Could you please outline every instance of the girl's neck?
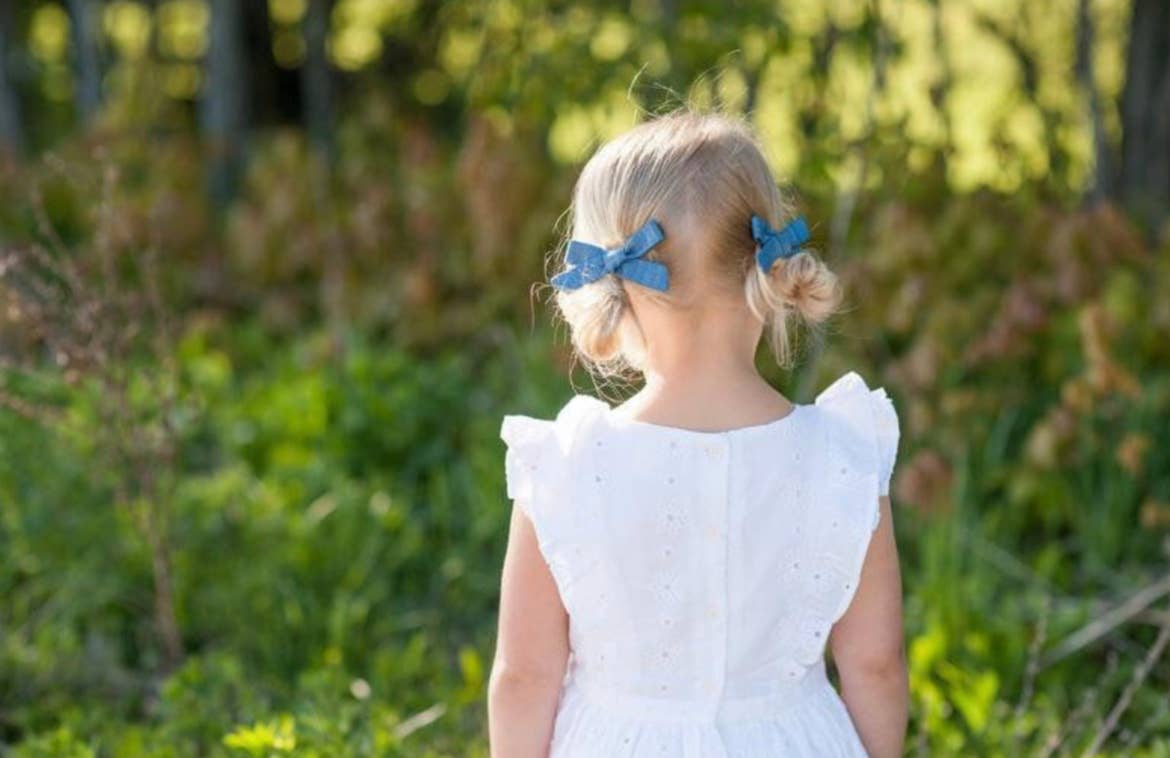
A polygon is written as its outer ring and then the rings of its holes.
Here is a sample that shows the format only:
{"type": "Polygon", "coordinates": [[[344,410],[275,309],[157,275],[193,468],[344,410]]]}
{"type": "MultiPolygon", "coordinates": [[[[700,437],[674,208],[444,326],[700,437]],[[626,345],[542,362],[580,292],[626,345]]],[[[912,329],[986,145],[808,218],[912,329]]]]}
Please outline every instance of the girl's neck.
{"type": "Polygon", "coordinates": [[[677,342],[675,350],[650,351],[644,364],[645,386],[625,403],[626,412],[632,419],[699,429],[733,427],[753,424],[783,415],[792,407],[789,401],[773,389],[759,373],[750,347],[725,338],[721,341],[696,339],[677,342]]]}
{"type": "Polygon", "coordinates": [[[636,420],[700,429],[738,427],[777,417],[791,409],[789,401],[769,385],[756,369],[755,356],[764,326],[740,301],[713,299],[681,308],[659,309],[649,302],[635,304],[637,321],[645,338],[645,352],[641,365],[645,386],[623,404],[622,414],[636,420]]]}
{"type": "Polygon", "coordinates": [[[654,336],[646,339],[646,354],[641,364],[646,386],[643,392],[656,396],[663,393],[688,395],[730,391],[763,382],[755,365],[756,349],[762,333],[762,324],[753,320],[744,308],[713,305],[708,307],[696,308],[680,316],[676,313],[667,318],[659,317],[659,313],[649,313],[643,323],[643,334],[654,336]]]}
{"type": "Polygon", "coordinates": [[[725,393],[764,381],[755,366],[754,356],[748,356],[741,347],[728,345],[697,346],[694,350],[681,351],[672,355],[647,355],[643,371],[645,386],[640,393],[653,396],[668,395],[706,395],[710,393],[725,393]]]}

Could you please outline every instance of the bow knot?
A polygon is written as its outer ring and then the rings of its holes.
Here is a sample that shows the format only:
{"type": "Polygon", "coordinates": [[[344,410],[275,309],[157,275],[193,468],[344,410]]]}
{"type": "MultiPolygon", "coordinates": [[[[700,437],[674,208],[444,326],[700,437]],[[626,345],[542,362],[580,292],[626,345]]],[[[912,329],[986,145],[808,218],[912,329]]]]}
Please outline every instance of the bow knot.
{"type": "Polygon", "coordinates": [[[777,232],[761,217],[754,214],[751,219],[752,236],[758,244],[756,259],[759,266],[764,273],[768,273],[777,259],[790,257],[800,252],[801,245],[809,240],[809,233],[804,218],[799,216],[777,232]]]}
{"type": "Polygon", "coordinates": [[[566,261],[570,268],[552,278],[551,283],[559,289],[572,290],[612,273],[658,291],[666,291],[668,284],[668,269],[661,262],[647,261],[641,258],[666,237],[659,223],[652,219],[642,226],[619,247],[608,250],[599,246],[577,240],[570,240],[566,254],[566,261]]]}
{"type": "Polygon", "coordinates": [[[619,248],[605,251],[604,256],[604,268],[607,273],[614,273],[627,259],[629,252],[628,246],[623,246],[619,248]]]}

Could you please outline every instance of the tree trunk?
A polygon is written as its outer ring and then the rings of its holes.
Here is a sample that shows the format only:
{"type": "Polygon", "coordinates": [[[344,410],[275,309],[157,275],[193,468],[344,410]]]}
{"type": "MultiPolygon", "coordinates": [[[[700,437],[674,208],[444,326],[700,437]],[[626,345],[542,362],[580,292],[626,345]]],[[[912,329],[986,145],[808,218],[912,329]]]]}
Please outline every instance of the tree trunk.
{"type": "Polygon", "coordinates": [[[14,17],[12,0],[0,0],[0,151],[18,154],[24,151],[24,137],[19,99],[11,69],[11,33],[14,17]]]}
{"type": "Polygon", "coordinates": [[[1117,196],[1152,237],[1156,237],[1170,213],[1170,5],[1163,0],[1133,0],[1126,77],[1121,106],[1123,134],[1117,196]]]}
{"type": "Polygon", "coordinates": [[[1095,43],[1095,29],[1092,18],[1089,0],[1078,0],[1077,32],[1076,37],[1076,70],[1077,78],[1087,102],[1090,121],[1090,128],[1094,151],[1094,171],[1086,194],[1089,201],[1094,204],[1111,195],[1112,161],[1104,127],[1100,93],[1097,86],[1093,58],[1095,43]]]}
{"type": "Polygon", "coordinates": [[[214,200],[221,209],[233,199],[238,185],[244,149],[247,87],[241,6],[236,0],[212,0],[206,73],[207,83],[201,105],[201,121],[210,162],[209,189],[214,200]]]}
{"type": "Polygon", "coordinates": [[[306,46],[306,59],[301,71],[301,80],[304,117],[311,142],[328,163],[332,164],[334,155],[331,75],[326,54],[326,41],[329,25],[329,17],[332,4],[331,0],[309,0],[303,23],[303,30],[306,46]]]}
{"type": "Polygon", "coordinates": [[[943,143],[940,148],[934,151],[935,166],[941,176],[946,176],[949,160],[955,149],[954,127],[950,109],[950,99],[955,79],[954,69],[944,32],[942,0],[931,0],[931,40],[932,48],[939,65],[939,72],[930,85],[929,92],[931,102],[943,125],[943,143]]]}
{"type": "Polygon", "coordinates": [[[183,660],[184,654],[182,639],[176,612],[169,531],[157,512],[161,506],[158,502],[152,502],[147,507],[145,535],[151,555],[153,583],[153,601],[155,622],[162,646],[162,669],[164,673],[172,673],[183,660]]]}
{"type": "Polygon", "coordinates": [[[250,106],[250,122],[252,126],[275,124],[300,123],[301,105],[297,72],[278,65],[273,52],[273,31],[268,2],[261,0],[241,3],[244,62],[249,85],[248,102],[250,106]]]}
{"type": "Polygon", "coordinates": [[[99,9],[98,0],[68,0],[74,71],[75,71],[75,100],[78,113],[84,122],[90,123],[101,105],[101,67],[98,46],[98,19],[99,9]]]}

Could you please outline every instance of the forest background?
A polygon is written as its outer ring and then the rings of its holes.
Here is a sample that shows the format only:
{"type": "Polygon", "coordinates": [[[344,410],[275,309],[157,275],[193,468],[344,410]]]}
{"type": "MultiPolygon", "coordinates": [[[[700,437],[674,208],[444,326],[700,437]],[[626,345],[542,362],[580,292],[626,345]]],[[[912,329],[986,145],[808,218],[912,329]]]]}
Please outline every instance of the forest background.
{"type": "Polygon", "coordinates": [[[0,756],[486,756],[485,679],[494,647],[495,609],[508,514],[499,426],[503,413],[551,414],[575,391],[598,391],[617,402],[631,387],[593,384],[572,361],[563,326],[553,325],[543,287],[577,170],[598,141],[679,104],[747,115],[760,131],[775,171],[798,191],[819,252],[846,282],[847,307],[790,373],[759,362],[775,385],[799,403],[851,368],[890,392],[903,424],[892,498],[902,554],[911,691],[911,755],[1170,755],[1170,285],[1170,5],[1160,0],[539,1],[535,0],[0,0],[0,756]]]}

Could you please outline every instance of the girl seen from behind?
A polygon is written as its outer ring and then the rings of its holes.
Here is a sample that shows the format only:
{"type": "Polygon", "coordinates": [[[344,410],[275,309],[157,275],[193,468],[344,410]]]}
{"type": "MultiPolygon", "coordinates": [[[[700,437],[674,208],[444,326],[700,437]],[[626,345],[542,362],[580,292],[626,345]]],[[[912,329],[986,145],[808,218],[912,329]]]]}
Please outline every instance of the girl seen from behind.
{"type": "Polygon", "coordinates": [[[551,420],[511,414],[503,418],[507,491],[514,504],[502,575],[497,648],[489,686],[489,727],[492,758],[855,756],[897,756],[903,750],[908,706],[900,577],[888,491],[899,439],[898,418],[890,398],[851,370],[831,383],[809,404],[794,403],[775,390],[756,370],[757,345],[765,336],[781,366],[791,366],[795,328],[817,328],[837,310],[844,296],[836,276],[806,247],[808,228],[779,191],[751,128],[735,117],[682,111],[647,121],[600,148],[582,170],[574,192],[570,239],[551,283],[577,352],[600,377],[636,372],[644,386],[620,406],[578,393],[551,420]],[[838,672],[839,693],[827,676],[826,652],[838,672]]]}

